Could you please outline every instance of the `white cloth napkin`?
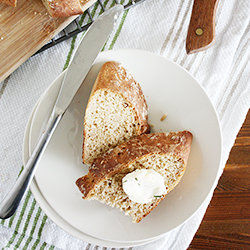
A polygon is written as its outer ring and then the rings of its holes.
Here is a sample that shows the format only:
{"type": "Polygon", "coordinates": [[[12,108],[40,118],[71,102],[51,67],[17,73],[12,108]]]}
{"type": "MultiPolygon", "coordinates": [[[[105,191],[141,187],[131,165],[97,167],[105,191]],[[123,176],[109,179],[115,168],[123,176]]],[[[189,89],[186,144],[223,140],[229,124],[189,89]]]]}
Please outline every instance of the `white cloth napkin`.
{"type": "MultiPolygon", "coordinates": [[[[147,0],[123,13],[119,23],[106,44],[105,49],[124,49],[129,48],[150,51],[172,60],[186,69],[199,81],[209,96],[218,114],[221,123],[223,138],[223,149],[222,164],[220,170],[221,175],[233,143],[250,106],[250,5],[249,1],[225,0],[219,1],[216,19],[216,41],[211,49],[191,55],[186,55],[185,46],[185,41],[192,8],[193,0],[147,0]]],[[[40,96],[50,84],[62,71],[69,57],[71,50],[79,41],[80,34],[76,39],[70,39],[44,52],[30,58],[5,80],[0,85],[0,112],[1,116],[0,123],[0,201],[5,196],[15,181],[22,166],[22,146],[25,127],[33,107],[40,96]]],[[[0,220],[0,246],[4,249],[60,249],[71,250],[84,249],[89,250],[112,249],[99,246],[95,246],[77,239],[65,232],[52,222],[43,212],[29,191],[23,200],[14,217],[4,220],[0,220]]],[[[199,226],[213,193],[213,190],[198,212],[184,224],[160,239],[148,244],[128,249],[138,250],[161,249],[186,249],[190,244],[195,233],[199,226]]],[[[112,1],[110,0],[105,2],[108,8],[112,1]]],[[[95,16],[101,12],[98,6],[95,16]]]]}

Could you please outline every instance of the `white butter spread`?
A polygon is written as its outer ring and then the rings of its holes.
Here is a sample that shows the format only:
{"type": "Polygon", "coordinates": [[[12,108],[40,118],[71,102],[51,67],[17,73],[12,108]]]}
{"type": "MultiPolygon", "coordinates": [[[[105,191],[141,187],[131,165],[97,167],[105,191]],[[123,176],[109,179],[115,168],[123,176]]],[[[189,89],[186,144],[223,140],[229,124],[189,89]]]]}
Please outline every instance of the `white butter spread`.
{"type": "Polygon", "coordinates": [[[147,203],[152,201],[152,199],[156,198],[160,198],[163,196],[162,195],[166,194],[166,188],[164,184],[164,179],[160,174],[155,171],[151,169],[150,170],[144,169],[138,169],[128,174],[124,177],[123,178],[122,183],[124,192],[125,192],[132,201],[140,203],[147,203]]]}

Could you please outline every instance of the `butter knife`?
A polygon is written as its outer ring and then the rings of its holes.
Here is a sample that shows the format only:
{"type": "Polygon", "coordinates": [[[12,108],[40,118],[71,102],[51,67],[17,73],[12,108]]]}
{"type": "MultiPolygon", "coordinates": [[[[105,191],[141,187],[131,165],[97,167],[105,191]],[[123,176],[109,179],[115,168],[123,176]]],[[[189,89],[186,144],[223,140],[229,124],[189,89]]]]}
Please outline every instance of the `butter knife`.
{"type": "Polygon", "coordinates": [[[39,162],[56,128],[86,76],[108,37],[113,29],[118,18],[123,11],[124,7],[119,3],[99,16],[85,33],[70,63],[68,68],[65,72],[64,78],[55,104],[48,123],[44,132],[38,142],[32,154],[22,172],[11,190],[1,203],[0,206],[0,218],[5,219],[11,217],[15,212],[19,205],[22,198],[28,189],[34,175],[39,162]]]}

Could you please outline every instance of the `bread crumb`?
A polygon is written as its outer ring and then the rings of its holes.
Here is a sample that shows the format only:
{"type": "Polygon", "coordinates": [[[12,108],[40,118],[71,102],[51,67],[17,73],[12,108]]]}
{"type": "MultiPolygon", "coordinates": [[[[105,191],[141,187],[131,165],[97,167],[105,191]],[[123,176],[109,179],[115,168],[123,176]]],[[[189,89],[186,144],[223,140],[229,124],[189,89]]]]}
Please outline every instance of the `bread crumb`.
{"type": "Polygon", "coordinates": [[[165,119],[167,116],[165,113],[161,118],[160,120],[162,121],[165,120],[165,119]]]}
{"type": "Polygon", "coordinates": [[[154,127],[154,125],[152,124],[150,124],[150,127],[154,127]]]}

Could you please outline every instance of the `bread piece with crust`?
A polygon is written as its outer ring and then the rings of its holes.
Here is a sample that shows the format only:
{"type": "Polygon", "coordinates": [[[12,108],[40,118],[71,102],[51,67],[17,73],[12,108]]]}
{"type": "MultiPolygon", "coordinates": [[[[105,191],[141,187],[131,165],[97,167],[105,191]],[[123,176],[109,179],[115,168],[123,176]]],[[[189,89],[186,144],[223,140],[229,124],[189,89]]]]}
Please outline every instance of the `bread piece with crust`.
{"type": "Polygon", "coordinates": [[[42,0],[43,3],[47,9],[49,13],[52,17],[66,17],[76,15],[83,14],[83,12],[93,4],[96,0],[42,0]]]}
{"type": "Polygon", "coordinates": [[[83,195],[83,199],[88,200],[98,200],[103,203],[105,203],[112,207],[117,207],[133,218],[133,222],[139,222],[153,210],[166,195],[166,194],[159,198],[155,198],[150,202],[145,204],[134,202],[127,196],[122,187],[122,178],[127,174],[137,169],[153,169],[164,177],[164,183],[166,187],[166,192],[169,193],[178,184],[184,173],[187,163],[190,151],[192,139],[192,134],[186,130],[181,132],[160,133],[144,134],[130,140],[110,150],[105,154],[98,158],[90,168],[88,174],[78,179],[76,184],[83,195]]]}
{"type": "Polygon", "coordinates": [[[16,7],[17,3],[17,0],[0,0],[0,3],[3,3],[10,6],[15,7],[16,7]]]}
{"type": "Polygon", "coordinates": [[[129,139],[141,134],[149,132],[148,117],[148,109],[144,95],[140,86],[134,79],[128,71],[118,63],[114,61],[109,61],[103,65],[97,77],[91,93],[85,113],[84,122],[84,130],[83,135],[84,139],[83,144],[83,153],[82,155],[83,163],[91,165],[96,158],[104,153],[109,149],[118,145],[129,139]]]}

